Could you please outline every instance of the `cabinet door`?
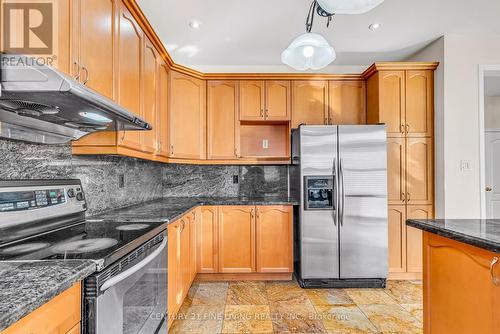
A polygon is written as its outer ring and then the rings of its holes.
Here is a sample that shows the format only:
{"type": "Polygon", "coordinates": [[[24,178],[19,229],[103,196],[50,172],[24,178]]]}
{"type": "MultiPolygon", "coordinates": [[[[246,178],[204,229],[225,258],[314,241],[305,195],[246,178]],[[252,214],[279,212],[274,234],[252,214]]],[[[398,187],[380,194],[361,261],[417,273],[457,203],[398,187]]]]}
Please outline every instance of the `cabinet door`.
{"type": "Polygon", "coordinates": [[[328,124],[366,124],[366,87],[364,81],[330,81],[329,84],[329,101],[328,99],[329,113],[328,124]]]}
{"type": "Polygon", "coordinates": [[[240,81],[239,85],[240,87],[240,120],[245,121],[260,120],[264,120],[264,106],[265,102],[264,81],[240,81]]]}
{"type": "Polygon", "coordinates": [[[265,86],[266,87],[265,91],[266,101],[265,112],[265,116],[266,120],[277,121],[286,121],[290,120],[290,81],[266,81],[265,86]]]}
{"type": "Polygon", "coordinates": [[[143,78],[142,83],[143,91],[143,114],[144,120],[153,126],[153,129],[149,131],[142,131],[142,152],[154,153],[157,149],[156,132],[156,118],[157,102],[158,68],[158,55],[152,43],[146,38],[144,47],[143,78]]]}
{"type": "Polygon", "coordinates": [[[292,128],[297,128],[300,124],[319,125],[328,124],[327,96],[328,90],[328,81],[294,81],[292,88],[292,128]]]}
{"type": "Polygon", "coordinates": [[[188,217],[183,217],[180,221],[180,260],[181,282],[181,290],[180,294],[181,298],[181,304],[189,289],[191,281],[190,258],[190,237],[190,225],[188,217]]]}
{"type": "Polygon", "coordinates": [[[180,305],[182,299],[179,293],[180,291],[181,276],[180,269],[180,242],[179,238],[180,232],[180,222],[178,221],[168,225],[168,314],[168,321],[170,325],[172,323],[180,305]]]}
{"type": "Polygon", "coordinates": [[[379,118],[378,122],[387,124],[387,133],[388,137],[400,137],[405,135],[405,110],[405,71],[381,71],[379,74],[379,118]]]}
{"type": "Polygon", "coordinates": [[[208,159],[237,159],[239,135],[238,136],[239,123],[237,118],[238,112],[238,81],[209,81],[207,87],[208,135],[208,159]]]}
{"type": "Polygon", "coordinates": [[[221,206],[219,210],[219,273],[242,273],[255,272],[255,208],[247,206],[221,206]]]}
{"type": "Polygon", "coordinates": [[[170,157],[176,158],[195,159],[205,159],[206,115],[206,82],[171,70],[170,75],[170,106],[169,110],[170,116],[170,157]]]}
{"type": "Polygon", "coordinates": [[[406,165],[405,138],[387,138],[387,157],[388,161],[387,166],[388,190],[388,204],[401,204],[405,203],[406,193],[406,188],[405,169],[406,165]]]}
{"type": "Polygon", "coordinates": [[[293,246],[292,242],[293,238],[292,233],[292,206],[262,206],[256,208],[256,271],[262,273],[282,273],[293,272],[293,257],[292,253],[293,246]]]}
{"type": "MultiPolygon", "coordinates": [[[[407,226],[406,225],[406,253],[407,271],[421,273],[423,268],[422,267],[422,230],[407,226]]],[[[406,219],[433,219],[433,212],[432,205],[408,205],[406,209],[406,219]]]]}
{"type": "MultiPolygon", "coordinates": [[[[138,116],[142,116],[141,99],[141,88],[143,45],[143,33],[133,17],[121,1],[119,7],[118,54],[117,62],[118,64],[117,78],[118,92],[117,99],[119,104],[126,109],[138,116]]],[[[121,131],[118,137],[119,141],[119,145],[136,150],[141,151],[141,131],[121,131]]]]}
{"type": "MultiPolygon", "coordinates": [[[[499,294],[500,288],[493,283],[490,267],[493,260],[498,254],[429,233],[425,233],[424,238],[425,249],[424,254],[425,264],[424,281],[424,333],[442,333],[465,334],[473,333],[490,334],[499,333],[499,325],[498,315],[500,310],[496,299],[499,294]]],[[[496,267],[492,273],[498,277],[500,271],[496,267]]]]}
{"type": "Polygon", "coordinates": [[[432,136],[433,132],[433,72],[428,70],[410,70],[406,72],[406,131],[408,136],[428,137],[432,136]]]}
{"type": "Polygon", "coordinates": [[[434,191],[433,182],[433,138],[406,138],[406,191],[407,193],[406,200],[408,204],[433,204],[434,191]]]}
{"type": "Polygon", "coordinates": [[[79,45],[80,81],[84,82],[88,87],[111,99],[114,99],[114,54],[116,43],[115,44],[116,0],[81,0],[79,17],[80,21],[79,45]]]}
{"type": "Polygon", "coordinates": [[[200,208],[201,215],[197,229],[197,244],[198,242],[197,257],[197,269],[199,273],[218,273],[218,208],[215,206],[204,206],[200,208]]]}
{"type": "Polygon", "coordinates": [[[167,65],[162,62],[159,67],[158,85],[157,89],[158,101],[157,117],[156,126],[156,133],[158,144],[157,154],[163,157],[168,157],[168,132],[168,83],[169,71],[167,65]]]}
{"type": "Polygon", "coordinates": [[[392,273],[406,272],[406,209],[405,205],[389,205],[388,214],[388,236],[389,272],[392,273]]]}

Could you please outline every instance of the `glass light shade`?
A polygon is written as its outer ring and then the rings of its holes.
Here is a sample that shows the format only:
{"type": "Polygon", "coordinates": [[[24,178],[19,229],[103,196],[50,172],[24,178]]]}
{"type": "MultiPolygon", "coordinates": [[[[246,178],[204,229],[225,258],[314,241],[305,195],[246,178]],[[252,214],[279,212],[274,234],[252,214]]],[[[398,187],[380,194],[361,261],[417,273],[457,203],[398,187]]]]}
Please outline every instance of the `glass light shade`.
{"type": "Polygon", "coordinates": [[[373,9],[382,3],[385,0],[316,0],[320,7],[327,12],[331,14],[362,14],[367,12],[373,9]]]}
{"type": "Polygon", "coordinates": [[[336,55],[335,50],[331,47],[323,36],[313,33],[306,33],[295,38],[286,50],[284,50],[281,56],[283,63],[297,70],[308,70],[306,69],[318,70],[324,68],[336,59],[336,55]]]}

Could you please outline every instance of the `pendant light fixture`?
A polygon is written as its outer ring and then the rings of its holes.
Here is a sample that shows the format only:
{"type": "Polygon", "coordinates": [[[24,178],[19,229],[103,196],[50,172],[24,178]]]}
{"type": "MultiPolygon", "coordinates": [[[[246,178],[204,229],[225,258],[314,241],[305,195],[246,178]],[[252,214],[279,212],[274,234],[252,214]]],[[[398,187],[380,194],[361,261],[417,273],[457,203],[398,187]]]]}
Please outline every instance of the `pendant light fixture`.
{"type": "Polygon", "coordinates": [[[328,13],[343,14],[362,14],[367,12],[373,9],[381,4],[385,0],[317,0],[318,5],[325,11],[328,13]]]}
{"type": "Polygon", "coordinates": [[[283,63],[297,70],[319,70],[327,66],[336,59],[336,53],[333,47],[329,45],[327,41],[323,36],[311,32],[314,21],[314,15],[317,14],[322,17],[327,18],[327,26],[328,28],[335,14],[359,14],[364,13],[374,8],[385,0],[313,0],[306,21],[306,33],[301,35],[294,39],[288,47],[282,52],[281,59],[283,63]]]}

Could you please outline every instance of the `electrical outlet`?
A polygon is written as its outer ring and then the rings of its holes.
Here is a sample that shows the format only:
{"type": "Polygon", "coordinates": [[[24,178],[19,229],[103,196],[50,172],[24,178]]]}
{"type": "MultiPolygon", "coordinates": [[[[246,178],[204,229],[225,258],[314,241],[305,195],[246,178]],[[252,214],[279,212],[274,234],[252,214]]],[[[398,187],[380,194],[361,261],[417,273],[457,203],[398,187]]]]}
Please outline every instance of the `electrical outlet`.
{"type": "Polygon", "coordinates": [[[238,184],[239,182],[239,176],[237,175],[233,175],[233,184],[238,184]]]}
{"type": "Polygon", "coordinates": [[[263,139],[262,144],[263,149],[268,149],[269,147],[269,141],[267,139],[263,139]]]}
{"type": "Polygon", "coordinates": [[[124,188],[125,184],[125,179],[124,174],[119,174],[118,177],[118,187],[120,188],[124,188]]]}

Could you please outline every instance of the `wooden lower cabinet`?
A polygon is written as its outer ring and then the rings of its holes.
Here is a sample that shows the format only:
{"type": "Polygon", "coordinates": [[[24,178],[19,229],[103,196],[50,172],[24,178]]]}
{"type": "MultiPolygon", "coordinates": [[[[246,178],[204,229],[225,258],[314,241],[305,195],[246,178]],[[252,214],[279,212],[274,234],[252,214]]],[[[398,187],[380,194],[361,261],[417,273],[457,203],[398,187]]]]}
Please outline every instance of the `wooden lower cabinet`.
{"type": "Polygon", "coordinates": [[[200,208],[200,214],[201,216],[197,226],[197,273],[218,273],[218,206],[204,206],[200,208]]]}
{"type": "Polygon", "coordinates": [[[465,334],[474,333],[489,334],[500,333],[500,286],[493,284],[493,277],[500,277],[500,270],[497,265],[493,265],[494,259],[500,257],[499,253],[495,253],[430,233],[424,232],[423,240],[424,254],[424,334],[442,333],[465,334]]]}
{"type": "Polygon", "coordinates": [[[45,334],[62,333],[75,334],[80,333],[81,309],[81,282],[74,285],[20,320],[0,333],[2,334],[22,334],[26,333],[33,334],[45,334]]]}
{"type": "Polygon", "coordinates": [[[223,206],[219,208],[219,245],[218,260],[220,273],[248,273],[255,272],[255,207],[251,206],[223,206]]]}
{"type": "Polygon", "coordinates": [[[293,236],[292,232],[293,216],[293,208],[290,206],[265,206],[265,207],[256,207],[256,271],[262,273],[287,273],[293,271],[293,236]]]}
{"type": "Polygon", "coordinates": [[[422,271],[422,231],[406,225],[406,219],[433,219],[433,205],[389,205],[388,216],[388,231],[389,277],[396,279],[407,279],[420,278],[422,271]]]}

